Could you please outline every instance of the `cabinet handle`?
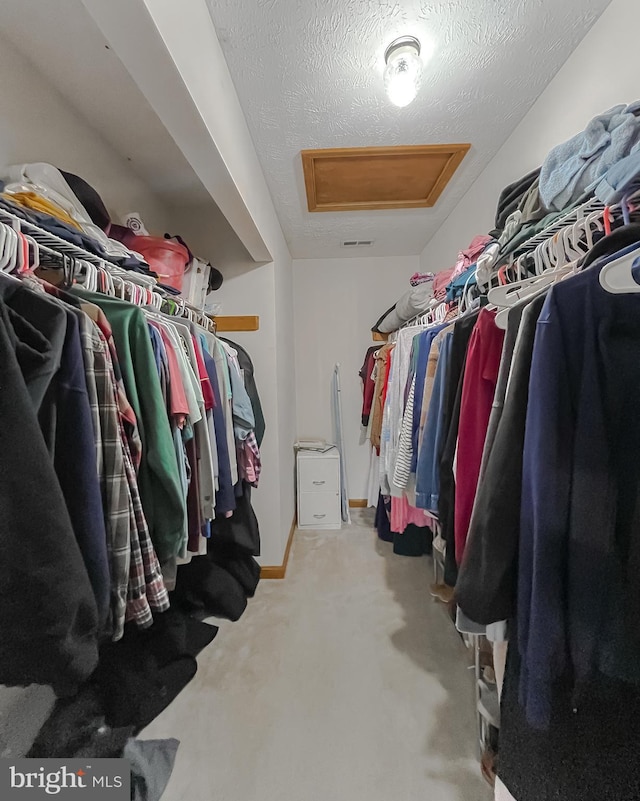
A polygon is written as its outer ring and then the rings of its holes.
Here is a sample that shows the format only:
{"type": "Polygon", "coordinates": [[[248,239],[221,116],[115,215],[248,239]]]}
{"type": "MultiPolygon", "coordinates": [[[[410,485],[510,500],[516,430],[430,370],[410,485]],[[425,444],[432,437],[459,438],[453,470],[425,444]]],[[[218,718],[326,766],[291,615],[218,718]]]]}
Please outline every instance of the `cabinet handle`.
{"type": "Polygon", "coordinates": [[[314,518],[318,519],[322,519],[326,517],[326,514],[318,515],[320,514],[316,514],[315,513],[314,518]]]}
{"type": "Polygon", "coordinates": [[[327,481],[313,481],[313,485],[317,486],[321,486],[327,483],[325,482],[327,481]]]}

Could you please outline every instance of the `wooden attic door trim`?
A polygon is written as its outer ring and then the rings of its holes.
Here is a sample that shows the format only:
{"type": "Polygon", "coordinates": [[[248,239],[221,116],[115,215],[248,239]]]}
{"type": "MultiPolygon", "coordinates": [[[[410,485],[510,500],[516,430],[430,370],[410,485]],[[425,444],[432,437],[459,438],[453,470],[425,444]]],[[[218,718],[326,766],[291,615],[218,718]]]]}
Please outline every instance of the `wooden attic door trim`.
{"type": "Polygon", "coordinates": [[[309,212],[327,212],[425,208],[434,206],[471,147],[469,143],[452,144],[349,148],[338,148],[303,150],[301,154],[308,208],[309,212]],[[317,204],[316,162],[324,160],[347,159],[373,159],[377,157],[393,157],[438,155],[449,153],[449,157],[426,198],[414,200],[347,202],[317,204]]]}

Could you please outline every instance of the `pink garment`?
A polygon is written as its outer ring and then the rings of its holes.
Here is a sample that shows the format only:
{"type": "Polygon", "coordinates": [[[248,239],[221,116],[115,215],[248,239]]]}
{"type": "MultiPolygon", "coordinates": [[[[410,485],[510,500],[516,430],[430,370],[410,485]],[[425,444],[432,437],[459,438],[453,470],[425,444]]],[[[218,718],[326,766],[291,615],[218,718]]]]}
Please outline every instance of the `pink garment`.
{"type": "Polygon", "coordinates": [[[455,268],[450,268],[437,273],[436,273],[433,284],[434,296],[437,300],[444,300],[446,295],[446,288],[451,281],[454,269],[455,268]]]}
{"type": "Polygon", "coordinates": [[[189,413],[189,408],[184,386],[173,343],[163,327],[152,320],[151,323],[159,332],[166,349],[170,380],[170,406],[171,414],[175,416],[182,422],[189,413]]]}
{"type": "Polygon", "coordinates": [[[466,271],[472,265],[476,263],[477,259],[488,245],[493,239],[486,235],[478,235],[472,241],[466,250],[462,251],[458,254],[458,260],[453,270],[452,279],[466,271]]]}
{"type": "Polygon", "coordinates": [[[424,511],[411,506],[407,498],[403,495],[400,499],[392,496],[391,501],[391,528],[392,532],[403,533],[409,524],[413,524],[419,527],[424,527],[428,525],[428,520],[424,511]]]}

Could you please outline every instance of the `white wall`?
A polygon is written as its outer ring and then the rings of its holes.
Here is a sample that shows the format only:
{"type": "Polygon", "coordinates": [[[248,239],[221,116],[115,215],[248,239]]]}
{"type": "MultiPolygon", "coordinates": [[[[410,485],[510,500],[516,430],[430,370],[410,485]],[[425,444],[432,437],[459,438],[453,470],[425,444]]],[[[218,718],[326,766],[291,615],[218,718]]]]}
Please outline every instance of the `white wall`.
{"type": "Polygon", "coordinates": [[[636,59],[638,28],[640,24],[640,4],[635,0],[612,0],[611,4],[557,74],[517,128],[476,181],[420,255],[423,269],[436,270],[445,269],[454,263],[457,252],[468,244],[476,233],[485,233],[493,228],[498,197],[504,187],[542,164],[548,152],[555,146],[582,130],[595,115],[619,103],[628,103],[640,98],[636,59]]]}
{"type": "Polygon", "coordinates": [[[40,72],[2,36],[0,43],[0,104],[6,111],[0,117],[0,175],[4,174],[4,166],[17,163],[44,161],[81,176],[97,189],[114,219],[133,210],[141,212],[149,228],[163,233],[168,223],[168,211],[162,204],[132,172],[128,165],[46,80],[40,72]]]}
{"type": "Polygon", "coordinates": [[[359,373],[367,349],[373,345],[371,328],[382,314],[409,288],[409,279],[419,266],[419,256],[389,258],[383,257],[299,260],[293,262],[294,289],[297,429],[298,437],[321,437],[333,442],[334,432],[332,416],[332,381],[334,364],[341,364],[343,415],[350,498],[366,498],[369,460],[368,448],[360,444],[362,395],[359,373]]]}

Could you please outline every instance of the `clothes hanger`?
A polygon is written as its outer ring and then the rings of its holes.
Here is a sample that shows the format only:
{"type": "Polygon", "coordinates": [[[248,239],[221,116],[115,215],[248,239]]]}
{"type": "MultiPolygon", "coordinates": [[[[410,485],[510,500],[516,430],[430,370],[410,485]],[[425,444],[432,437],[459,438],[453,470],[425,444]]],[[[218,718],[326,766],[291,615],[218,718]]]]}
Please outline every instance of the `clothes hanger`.
{"type": "Polygon", "coordinates": [[[154,291],[152,294],[152,305],[157,312],[161,312],[162,307],[163,303],[163,296],[159,293],[154,291]]]}
{"type": "Polygon", "coordinates": [[[640,251],[640,246],[629,253],[605,265],[601,270],[599,276],[599,282],[604,289],[613,294],[640,293],[640,251]]]}
{"type": "Polygon", "coordinates": [[[474,285],[470,283],[475,276],[475,272],[474,274],[470,275],[465,284],[462,295],[460,299],[459,306],[459,316],[461,317],[465,314],[470,310],[469,302],[470,298],[470,294],[474,285]]]}
{"type": "MultiPolygon", "coordinates": [[[[538,263],[535,276],[491,289],[487,296],[489,304],[502,309],[508,309],[519,301],[534,294],[542,288],[554,282],[560,273],[570,267],[574,268],[574,262],[566,263],[564,259],[559,258],[551,258],[549,249],[553,239],[549,239],[540,244],[534,252],[534,263],[538,263]],[[540,266],[546,266],[540,274],[537,271],[540,266]]],[[[558,241],[554,247],[558,245],[558,241]]]]}
{"type": "Polygon", "coordinates": [[[605,234],[605,229],[603,212],[595,212],[587,218],[587,240],[590,244],[590,250],[595,243],[594,236],[594,227],[597,232],[601,234],[605,234]]]}
{"type": "Polygon", "coordinates": [[[8,236],[8,226],[4,223],[0,225],[0,270],[3,270],[4,260],[5,259],[4,254],[7,236],[8,236]]]}
{"type": "Polygon", "coordinates": [[[582,257],[585,253],[581,250],[577,250],[574,245],[573,236],[574,226],[571,226],[562,230],[561,238],[563,249],[563,254],[565,263],[575,261],[582,257]]]}
{"type": "Polygon", "coordinates": [[[23,274],[29,270],[29,247],[28,242],[24,234],[20,231],[16,231],[16,233],[18,240],[16,252],[16,259],[14,271],[19,274],[23,274]]]}
{"type": "Polygon", "coordinates": [[[15,231],[12,227],[8,226],[5,228],[6,236],[4,241],[2,254],[0,264],[0,270],[8,273],[12,272],[13,267],[15,263],[15,256],[17,248],[17,236],[15,231]]]}
{"type": "Polygon", "coordinates": [[[27,235],[26,237],[28,245],[30,249],[29,257],[30,267],[33,272],[40,266],[40,247],[36,240],[32,237],[27,235]]]}
{"type": "Polygon", "coordinates": [[[543,244],[541,251],[541,255],[542,261],[544,265],[544,271],[548,271],[553,270],[555,265],[553,259],[551,251],[552,244],[551,239],[547,239],[543,244]]]}

